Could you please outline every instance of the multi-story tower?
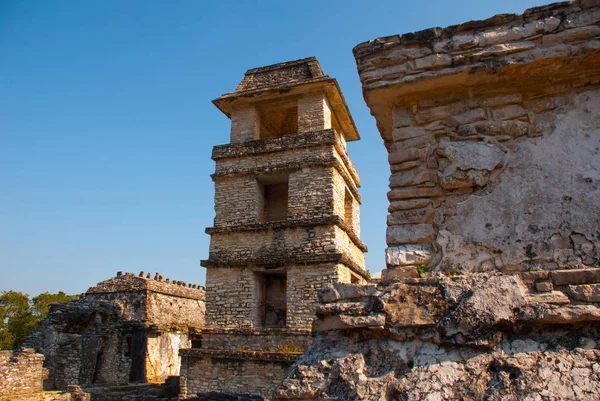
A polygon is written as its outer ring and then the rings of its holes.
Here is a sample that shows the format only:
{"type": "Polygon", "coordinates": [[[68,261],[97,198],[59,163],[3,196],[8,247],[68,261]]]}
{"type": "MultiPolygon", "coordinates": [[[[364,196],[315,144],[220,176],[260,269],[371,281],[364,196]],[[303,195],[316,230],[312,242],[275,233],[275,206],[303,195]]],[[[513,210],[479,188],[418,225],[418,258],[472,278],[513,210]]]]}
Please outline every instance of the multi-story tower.
{"type": "MultiPolygon", "coordinates": [[[[335,282],[364,283],[367,277],[364,267],[365,245],[359,240],[359,177],[347,153],[346,142],[358,140],[359,136],[336,80],[324,75],[316,58],[309,58],[250,70],[234,92],[219,97],[213,103],[231,119],[231,144],[215,146],[212,156],[216,163],[216,171],[212,176],[215,183],[215,225],[205,230],[211,237],[209,258],[201,263],[207,268],[206,291],[206,325],[202,337],[202,350],[196,357],[232,360],[231,352],[275,352],[283,350],[304,350],[307,345],[316,307],[318,290],[326,284],[335,282]]],[[[209,377],[198,378],[199,387],[193,390],[219,390],[253,392],[253,388],[242,388],[239,374],[234,388],[221,376],[221,385],[211,385],[209,377]]],[[[194,378],[194,374],[187,374],[188,388],[194,378]]],[[[249,382],[256,387],[259,380],[255,377],[249,382]]]]}

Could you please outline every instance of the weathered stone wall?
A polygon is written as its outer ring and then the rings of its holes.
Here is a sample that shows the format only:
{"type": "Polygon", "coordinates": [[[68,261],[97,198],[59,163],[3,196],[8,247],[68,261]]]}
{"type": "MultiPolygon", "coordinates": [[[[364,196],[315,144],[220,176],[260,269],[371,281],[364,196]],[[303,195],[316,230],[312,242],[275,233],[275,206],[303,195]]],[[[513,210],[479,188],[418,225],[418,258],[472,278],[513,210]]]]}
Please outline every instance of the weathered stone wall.
{"type": "Polygon", "coordinates": [[[191,348],[191,343],[188,331],[184,332],[156,332],[148,333],[146,341],[147,341],[146,351],[147,355],[145,362],[146,381],[150,383],[164,383],[169,376],[175,376],[179,375],[181,362],[178,350],[191,348]]]}
{"type": "Polygon", "coordinates": [[[527,272],[517,275],[472,274],[467,276],[410,279],[386,284],[361,286],[337,283],[322,291],[313,330],[316,336],[306,353],[299,359],[278,393],[279,399],[341,400],[422,399],[455,400],[463,399],[522,400],[560,399],[565,400],[595,400],[600,389],[600,310],[598,298],[584,298],[580,294],[596,291],[600,281],[600,269],[555,271],[544,277],[527,272]],[[588,291],[571,291],[574,283],[587,287],[588,291]],[[548,287],[546,292],[539,292],[541,283],[548,287]]]}
{"type": "Polygon", "coordinates": [[[26,348],[21,350],[4,351],[0,351],[0,397],[5,396],[16,396],[22,394],[38,393],[43,391],[43,381],[48,372],[42,367],[44,356],[35,352],[31,349],[26,348]]]}
{"type": "Polygon", "coordinates": [[[428,265],[429,269],[453,274],[466,272],[548,270],[600,265],[600,199],[599,195],[600,161],[599,85],[600,81],[600,7],[596,1],[552,5],[529,10],[522,16],[502,15],[453,27],[385,38],[357,46],[355,53],[367,102],[376,118],[388,150],[392,174],[390,178],[387,267],[413,271],[417,263],[428,265]]]}
{"type": "Polygon", "coordinates": [[[137,275],[130,273],[122,273],[89,289],[83,298],[77,301],[52,306],[48,315],[32,333],[25,343],[46,356],[45,367],[50,371],[44,386],[48,389],[65,389],[70,385],[118,385],[130,382],[163,382],[169,375],[178,374],[180,365],[178,353],[179,347],[190,347],[189,333],[201,331],[204,325],[204,288],[178,281],[164,280],[159,273],[152,280],[150,273],[137,275]]]}
{"type": "Polygon", "coordinates": [[[256,353],[239,351],[234,359],[232,353],[221,353],[217,351],[208,356],[206,351],[197,357],[195,349],[182,352],[183,364],[188,368],[182,381],[186,384],[182,387],[182,396],[192,396],[198,393],[211,391],[220,392],[228,392],[236,394],[259,394],[271,399],[275,391],[289,370],[293,360],[282,354],[274,353],[256,353]]]}
{"type": "Polygon", "coordinates": [[[192,329],[200,331],[204,326],[205,304],[204,300],[176,297],[159,293],[149,292],[146,299],[148,315],[148,323],[159,328],[188,332],[192,329]]]}
{"type": "Polygon", "coordinates": [[[260,350],[268,352],[280,352],[283,350],[292,349],[303,351],[308,348],[311,338],[309,334],[304,330],[292,330],[285,328],[240,329],[224,329],[214,328],[212,329],[205,329],[202,333],[202,348],[210,350],[260,350]]]}
{"type": "MultiPolygon", "coordinates": [[[[258,316],[258,306],[260,290],[256,275],[264,273],[266,269],[256,268],[209,268],[207,270],[207,297],[214,301],[207,304],[206,319],[210,328],[230,329],[255,328],[259,327],[258,316]]],[[[317,301],[317,291],[324,285],[343,280],[350,282],[350,275],[349,270],[345,265],[325,264],[319,264],[308,267],[300,265],[280,266],[285,268],[287,279],[287,328],[309,330],[312,322],[317,301]]]]}

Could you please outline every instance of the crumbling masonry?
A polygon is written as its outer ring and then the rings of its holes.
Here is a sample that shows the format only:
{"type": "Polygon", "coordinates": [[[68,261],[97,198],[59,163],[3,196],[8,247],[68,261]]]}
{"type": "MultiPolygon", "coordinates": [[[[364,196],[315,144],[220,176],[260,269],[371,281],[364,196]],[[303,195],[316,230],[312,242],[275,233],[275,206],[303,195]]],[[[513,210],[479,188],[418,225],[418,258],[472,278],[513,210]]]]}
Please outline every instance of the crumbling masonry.
{"type": "Polygon", "coordinates": [[[69,385],[125,385],[130,382],[163,383],[168,376],[179,375],[180,363],[178,353],[180,348],[189,348],[204,326],[204,287],[163,279],[159,273],[152,278],[151,274],[142,272],[138,275],[118,272],[117,276],[91,287],[80,300],[52,306],[48,315],[27,339],[26,344],[45,356],[44,365],[50,373],[44,382],[44,388],[65,390],[69,385]]]}

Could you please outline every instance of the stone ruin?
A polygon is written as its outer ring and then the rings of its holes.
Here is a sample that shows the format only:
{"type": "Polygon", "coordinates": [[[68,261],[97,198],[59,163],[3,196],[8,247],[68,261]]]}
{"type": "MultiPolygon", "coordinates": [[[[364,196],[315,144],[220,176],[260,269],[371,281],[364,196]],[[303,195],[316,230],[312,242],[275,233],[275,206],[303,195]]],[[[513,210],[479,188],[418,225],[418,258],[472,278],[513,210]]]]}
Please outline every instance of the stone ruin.
{"type": "MultiPolygon", "coordinates": [[[[231,144],[214,147],[215,217],[208,260],[201,262],[207,268],[206,317],[203,288],[147,275],[121,274],[90,289],[82,300],[56,306],[28,342],[46,356],[47,386],[59,389],[71,384],[126,384],[130,381],[159,382],[179,373],[180,399],[199,400],[451,400],[598,400],[600,382],[600,0],[579,0],[529,9],[522,15],[498,15],[487,20],[381,38],[358,45],[354,52],[365,98],[389,153],[390,181],[386,266],[381,279],[368,281],[359,234],[359,178],[346,152],[346,141],[360,139],[336,81],[324,75],[314,57],[248,71],[236,90],[213,101],[231,120],[231,144]]],[[[160,396],[109,396],[95,392],[95,400],[157,400],[160,396]]],[[[0,373],[20,371],[0,353],[0,373]]],[[[39,371],[42,358],[26,353],[39,371]]],[[[37,373],[32,385],[41,389],[37,373]]]]}
{"type": "Polygon", "coordinates": [[[163,383],[170,376],[179,376],[180,362],[178,354],[180,348],[190,348],[197,340],[204,324],[204,287],[164,279],[158,273],[153,280],[150,274],[142,272],[138,275],[118,272],[117,276],[91,287],[79,300],[52,306],[48,315],[27,339],[25,344],[46,356],[44,366],[50,371],[44,382],[44,388],[50,390],[64,390],[70,385],[93,386],[126,385],[131,382],[152,383],[163,383]]]}

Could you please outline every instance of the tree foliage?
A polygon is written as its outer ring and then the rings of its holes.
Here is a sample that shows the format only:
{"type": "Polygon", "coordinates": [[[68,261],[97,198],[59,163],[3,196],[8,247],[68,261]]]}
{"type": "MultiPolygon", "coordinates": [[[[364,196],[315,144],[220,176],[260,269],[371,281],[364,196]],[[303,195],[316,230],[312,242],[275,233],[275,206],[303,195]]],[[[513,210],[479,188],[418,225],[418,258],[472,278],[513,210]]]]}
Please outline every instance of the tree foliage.
{"type": "Polygon", "coordinates": [[[66,302],[77,299],[77,296],[70,296],[61,291],[55,294],[46,292],[39,295],[30,300],[29,296],[20,292],[12,291],[3,291],[0,295],[0,350],[17,348],[27,337],[33,328],[46,316],[49,311],[51,304],[66,302]]]}

